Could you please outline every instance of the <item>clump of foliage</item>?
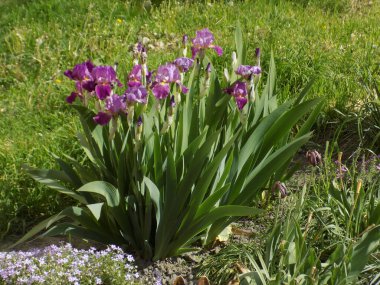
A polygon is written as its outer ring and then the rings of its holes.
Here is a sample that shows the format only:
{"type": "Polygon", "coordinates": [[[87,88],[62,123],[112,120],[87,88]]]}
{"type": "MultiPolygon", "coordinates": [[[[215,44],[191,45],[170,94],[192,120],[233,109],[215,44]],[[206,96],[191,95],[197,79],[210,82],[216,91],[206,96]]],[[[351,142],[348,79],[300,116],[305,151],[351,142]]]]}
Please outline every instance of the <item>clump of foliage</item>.
{"type": "Polygon", "coordinates": [[[378,261],[380,244],[380,206],[379,201],[380,189],[379,170],[379,157],[372,155],[367,159],[365,155],[359,160],[357,154],[354,158],[352,165],[348,168],[342,161],[342,153],[338,153],[338,159],[334,161],[327,146],[323,162],[320,154],[315,151],[308,153],[309,162],[315,167],[312,173],[309,186],[305,186],[301,193],[295,194],[293,207],[291,207],[284,221],[278,220],[267,239],[264,252],[257,250],[253,255],[247,252],[247,256],[250,260],[251,271],[241,275],[242,284],[349,284],[353,283],[364,284],[376,284],[380,278],[378,261]]]}
{"type": "Polygon", "coordinates": [[[79,139],[88,159],[88,164],[82,164],[67,156],[65,160],[56,157],[61,170],[48,170],[28,169],[29,173],[38,181],[77,200],[80,206],[69,207],[38,225],[20,241],[26,240],[45,228],[44,236],[66,234],[72,234],[102,242],[128,246],[137,250],[146,258],[158,259],[191,251],[195,241],[201,240],[203,244],[211,243],[221,231],[238,217],[256,215],[262,211],[253,207],[263,188],[289,176],[287,167],[293,155],[311,136],[310,129],[322,107],[321,99],[305,100],[308,88],[297,98],[278,106],[274,92],[275,80],[275,68],[272,56],[267,82],[262,91],[258,88],[261,74],[260,59],[260,49],[256,49],[256,65],[246,65],[246,49],[240,28],[235,31],[236,50],[233,54],[232,71],[224,70],[225,78],[221,81],[209,57],[208,50],[213,50],[220,56],[224,49],[214,44],[214,35],[207,28],[197,32],[191,43],[192,58],[187,58],[189,39],[185,34],[182,43],[182,56],[172,62],[159,66],[156,71],[149,70],[147,50],[140,42],[133,49],[134,65],[127,77],[127,88],[121,96],[117,94],[123,86],[116,73],[116,66],[95,66],[90,60],[77,65],[71,70],[66,70],[65,75],[75,82],[75,90],[66,99],[78,111],[83,129],[79,139]],[[293,139],[291,132],[296,124],[300,125],[293,139]],[[302,119],[313,110],[307,120],[302,119]]]}

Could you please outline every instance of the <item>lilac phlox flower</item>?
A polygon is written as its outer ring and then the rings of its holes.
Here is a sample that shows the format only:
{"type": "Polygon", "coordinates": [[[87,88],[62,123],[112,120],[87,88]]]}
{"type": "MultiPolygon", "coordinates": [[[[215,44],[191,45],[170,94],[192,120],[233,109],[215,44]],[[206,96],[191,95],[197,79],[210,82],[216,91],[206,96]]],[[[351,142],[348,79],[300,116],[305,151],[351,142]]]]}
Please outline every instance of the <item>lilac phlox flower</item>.
{"type": "Polygon", "coordinates": [[[117,79],[116,74],[116,73],[113,67],[109,66],[98,66],[93,69],[92,74],[93,77],[96,84],[95,91],[97,96],[100,100],[104,100],[106,98],[111,95],[111,91],[115,84],[116,84],[120,87],[122,86],[121,82],[117,79]]]}
{"type": "Polygon", "coordinates": [[[94,117],[93,118],[96,123],[100,125],[107,125],[113,116],[117,116],[120,112],[125,112],[126,106],[126,105],[124,101],[124,97],[114,94],[114,95],[107,97],[105,101],[105,112],[101,111],[94,117]]]}
{"type": "Polygon", "coordinates": [[[140,86],[136,87],[138,86],[131,87],[126,90],[123,96],[124,96],[124,101],[125,99],[128,104],[138,103],[142,104],[146,104],[148,95],[147,91],[144,86],[140,85],[140,86]]]}
{"type": "Polygon", "coordinates": [[[212,48],[213,49],[217,52],[218,56],[222,56],[223,52],[222,48],[213,44],[214,40],[214,36],[208,28],[206,28],[196,32],[196,36],[192,41],[193,44],[192,49],[192,58],[194,59],[197,54],[202,51],[208,48],[212,48]]]}
{"type": "Polygon", "coordinates": [[[98,284],[102,284],[102,280],[100,278],[96,277],[95,278],[95,284],[100,285],[98,284]]]}
{"type": "Polygon", "coordinates": [[[178,69],[181,73],[185,73],[185,72],[189,71],[189,70],[192,66],[194,62],[194,60],[186,57],[181,57],[174,60],[173,63],[178,69]]]}
{"type": "Polygon", "coordinates": [[[246,105],[248,101],[247,96],[247,85],[245,82],[237,81],[230,87],[224,90],[226,93],[234,97],[235,97],[235,101],[237,105],[239,110],[243,109],[245,105],[246,105]]]}
{"type": "Polygon", "coordinates": [[[240,65],[235,72],[236,74],[241,76],[246,79],[250,79],[252,75],[257,75],[261,73],[261,68],[258,66],[240,65]]]}

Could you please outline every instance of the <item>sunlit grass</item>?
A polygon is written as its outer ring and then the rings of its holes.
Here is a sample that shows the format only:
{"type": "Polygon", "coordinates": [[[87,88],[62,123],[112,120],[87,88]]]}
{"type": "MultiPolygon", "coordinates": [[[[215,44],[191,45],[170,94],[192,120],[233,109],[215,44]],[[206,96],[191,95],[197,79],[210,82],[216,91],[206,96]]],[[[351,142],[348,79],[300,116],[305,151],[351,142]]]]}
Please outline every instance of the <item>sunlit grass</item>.
{"type": "Polygon", "coordinates": [[[216,59],[218,65],[228,65],[233,46],[233,31],[238,20],[247,34],[249,55],[253,56],[254,47],[259,46],[263,49],[263,70],[267,70],[271,48],[276,56],[279,94],[283,100],[296,94],[314,77],[318,77],[311,92],[313,96],[328,96],[330,109],[336,107],[344,112],[351,111],[367,99],[368,95],[361,83],[377,79],[376,67],[380,59],[378,20],[380,16],[380,5],[376,0],[370,5],[352,6],[346,1],[219,1],[208,5],[201,1],[191,4],[187,0],[178,4],[166,2],[146,10],[142,6],[124,1],[80,1],[41,0],[37,1],[2,1],[0,8],[7,13],[0,13],[0,216],[0,233],[4,231],[8,222],[15,217],[28,221],[36,220],[60,207],[61,200],[32,181],[21,170],[22,163],[48,168],[55,163],[48,152],[77,156],[81,154],[75,138],[78,127],[76,118],[63,101],[72,87],[63,75],[63,71],[88,58],[92,58],[96,63],[111,64],[115,61],[119,62],[120,71],[125,74],[132,63],[128,47],[139,38],[148,37],[151,51],[148,62],[153,69],[159,64],[170,60],[181,36],[186,33],[192,36],[198,28],[208,27],[213,31],[218,43],[226,49],[223,57],[216,59]]]}

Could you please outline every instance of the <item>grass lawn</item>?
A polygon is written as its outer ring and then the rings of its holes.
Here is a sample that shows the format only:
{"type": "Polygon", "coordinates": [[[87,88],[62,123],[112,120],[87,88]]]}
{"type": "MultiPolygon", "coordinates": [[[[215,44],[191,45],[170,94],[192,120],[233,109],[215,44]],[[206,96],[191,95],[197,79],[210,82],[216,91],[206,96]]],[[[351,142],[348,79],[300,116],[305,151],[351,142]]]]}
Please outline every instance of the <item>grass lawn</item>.
{"type": "Polygon", "coordinates": [[[135,1],[85,0],[69,1],[53,0],[2,0],[0,4],[0,65],[0,217],[0,238],[9,233],[21,233],[42,218],[57,211],[70,202],[34,182],[22,170],[22,164],[49,169],[55,165],[51,153],[81,158],[83,154],[76,140],[79,124],[73,110],[68,107],[64,100],[72,90],[72,82],[62,75],[64,71],[89,58],[97,64],[108,64],[119,63],[120,74],[126,75],[132,64],[131,45],[140,40],[146,41],[148,48],[148,66],[152,68],[172,60],[179,49],[183,33],[193,37],[196,30],[207,27],[214,33],[217,44],[224,48],[223,56],[214,60],[221,67],[229,65],[234,46],[234,31],[237,21],[241,23],[249,47],[248,54],[253,64],[255,47],[261,47],[263,70],[268,70],[270,54],[273,49],[277,70],[276,91],[281,100],[293,98],[315,77],[315,82],[310,93],[313,97],[326,97],[328,102],[320,119],[320,125],[325,126],[337,117],[335,109],[344,114],[357,112],[365,102],[375,99],[373,84],[379,81],[380,43],[380,1],[335,1],[331,0],[315,1],[256,0],[244,1],[165,1],[159,5],[131,4],[135,1]]]}

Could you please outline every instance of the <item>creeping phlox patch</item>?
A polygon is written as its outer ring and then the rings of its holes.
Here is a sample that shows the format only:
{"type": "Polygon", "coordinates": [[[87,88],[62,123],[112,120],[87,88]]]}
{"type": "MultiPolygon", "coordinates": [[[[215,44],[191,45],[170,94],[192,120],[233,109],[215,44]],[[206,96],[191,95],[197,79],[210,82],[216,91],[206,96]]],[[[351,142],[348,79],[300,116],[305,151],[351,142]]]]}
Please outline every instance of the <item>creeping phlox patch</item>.
{"type": "Polygon", "coordinates": [[[74,248],[69,244],[59,246],[53,245],[40,249],[32,249],[28,251],[22,251],[0,252],[0,283],[11,284],[132,284],[139,279],[133,256],[124,253],[121,248],[113,245],[108,246],[106,250],[98,251],[92,247],[87,250],[81,250],[74,248]]]}

